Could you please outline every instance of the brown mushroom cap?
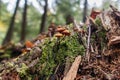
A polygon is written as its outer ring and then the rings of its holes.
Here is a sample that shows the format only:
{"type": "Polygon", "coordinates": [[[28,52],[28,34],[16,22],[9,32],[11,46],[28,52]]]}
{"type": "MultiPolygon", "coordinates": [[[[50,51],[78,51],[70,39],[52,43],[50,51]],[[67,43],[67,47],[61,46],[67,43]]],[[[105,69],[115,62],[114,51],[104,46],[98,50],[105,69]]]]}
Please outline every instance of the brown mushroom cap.
{"type": "Polygon", "coordinates": [[[82,29],[78,30],[79,33],[83,33],[84,35],[85,31],[82,29]]]}
{"type": "Polygon", "coordinates": [[[53,28],[48,28],[49,31],[53,31],[53,28]]]}
{"type": "Polygon", "coordinates": [[[76,27],[73,28],[74,31],[78,31],[78,28],[76,27]]]}
{"type": "Polygon", "coordinates": [[[64,35],[60,33],[56,33],[55,36],[56,37],[62,37],[64,35]]]}
{"type": "Polygon", "coordinates": [[[80,29],[78,31],[79,33],[83,33],[81,32],[84,30],[80,29]]]}
{"type": "Polygon", "coordinates": [[[61,28],[63,26],[59,25],[58,24],[57,28],[61,28]]]}
{"type": "Polygon", "coordinates": [[[70,31],[69,30],[65,30],[61,33],[69,36],[70,35],[70,31]]]}
{"type": "Polygon", "coordinates": [[[53,23],[51,23],[49,27],[50,28],[55,28],[55,24],[53,23]]]}
{"type": "Polygon", "coordinates": [[[61,27],[60,27],[56,29],[57,32],[61,32],[65,30],[65,28],[61,27]]]}
{"type": "Polygon", "coordinates": [[[56,28],[55,24],[53,23],[52,22],[48,28],[49,31],[51,31],[56,28]]]}

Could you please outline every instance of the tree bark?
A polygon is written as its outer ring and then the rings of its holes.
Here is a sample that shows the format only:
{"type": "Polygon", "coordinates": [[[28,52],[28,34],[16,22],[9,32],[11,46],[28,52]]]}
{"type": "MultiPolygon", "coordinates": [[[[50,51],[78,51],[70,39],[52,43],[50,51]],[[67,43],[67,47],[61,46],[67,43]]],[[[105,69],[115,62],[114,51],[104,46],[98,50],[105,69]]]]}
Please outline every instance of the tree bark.
{"type": "Polygon", "coordinates": [[[84,4],[83,15],[83,22],[87,21],[86,20],[87,12],[88,2],[89,1],[85,0],[84,4]]]}
{"type": "Polygon", "coordinates": [[[21,32],[21,36],[20,41],[25,41],[26,33],[27,20],[27,0],[25,0],[24,9],[23,13],[22,20],[21,32]]]}
{"type": "Polygon", "coordinates": [[[45,30],[45,26],[47,15],[48,2],[48,0],[43,0],[45,1],[44,12],[42,16],[42,20],[40,26],[40,33],[44,32],[45,30]]]}
{"type": "Polygon", "coordinates": [[[17,0],[16,2],[16,6],[12,17],[11,20],[7,33],[5,37],[5,39],[4,39],[2,44],[4,45],[10,42],[12,38],[13,34],[13,30],[14,26],[15,18],[19,4],[20,0],[17,0]]]}

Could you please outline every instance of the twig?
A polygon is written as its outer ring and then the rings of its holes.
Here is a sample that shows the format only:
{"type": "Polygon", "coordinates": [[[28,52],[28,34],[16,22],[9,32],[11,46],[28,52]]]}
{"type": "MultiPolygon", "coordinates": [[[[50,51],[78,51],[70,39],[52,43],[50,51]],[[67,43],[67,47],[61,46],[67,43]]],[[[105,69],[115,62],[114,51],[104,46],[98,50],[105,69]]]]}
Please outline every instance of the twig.
{"type": "Polygon", "coordinates": [[[60,64],[61,63],[59,63],[56,68],[54,74],[56,74],[59,68],[60,64]]]}
{"type": "Polygon", "coordinates": [[[113,79],[113,75],[112,74],[108,74],[103,71],[98,65],[97,68],[102,74],[103,72],[103,74],[108,80],[112,80],[113,79]]]}
{"type": "Polygon", "coordinates": [[[89,51],[90,53],[90,43],[91,31],[91,26],[89,22],[88,27],[89,30],[88,33],[87,46],[86,57],[89,63],[90,56],[89,51]]]}

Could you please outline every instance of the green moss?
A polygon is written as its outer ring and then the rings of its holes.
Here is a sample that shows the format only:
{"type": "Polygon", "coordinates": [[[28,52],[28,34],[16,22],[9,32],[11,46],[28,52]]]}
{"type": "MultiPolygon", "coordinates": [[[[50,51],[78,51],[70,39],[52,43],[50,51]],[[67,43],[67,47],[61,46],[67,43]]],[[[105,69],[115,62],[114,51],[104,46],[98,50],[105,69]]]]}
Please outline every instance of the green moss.
{"type": "Polygon", "coordinates": [[[102,26],[102,22],[101,22],[100,18],[96,18],[95,20],[95,24],[98,26],[102,26]]]}
{"type": "Polygon", "coordinates": [[[79,36],[76,35],[72,35],[74,36],[70,36],[62,37],[62,38],[58,40],[54,37],[51,41],[48,39],[47,38],[44,44],[44,45],[41,46],[42,50],[42,58],[41,56],[39,64],[40,70],[40,75],[42,75],[46,76],[46,78],[50,76],[50,75],[54,73],[53,70],[58,64],[63,64],[65,63],[65,59],[67,56],[70,57],[71,60],[69,61],[73,61],[76,56],[79,55],[83,55],[83,54],[85,51],[84,47],[81,45],[80,45],[77,37],[79,36]]]}
{"type": "Polygon", "coordinates": [[[96,18],[95,20],[95,24],[98,29],[96,32],[96,34],[92,34],[91,37],[91,43],[93,44],[97,43],[97,46],[98,44],[101,48],[105,48],[103,47],[106,46],[107,41],[106,34],[106,30],[104,29],[101,21],[100,18],[96,18]],[[97,41],[97,42],[96,43],[96,41],[97,41]]]}
{"type": "Polygon", "coordinates": [[[23,62],[22,65],[21,63],[19,68],[16,68],[17,72],[19,73],[21,77],[25,77],[23,76],[27,75],[27,71],[28,69],[27,64],[26,66],[23,62]]]}
{"type": "MultiPolygon", "coordinates": [[[[55,71],[54,72],[55,68],[59,65],[57,64],[64,65],[65,63],[66,57],[69,57],[70,62],[73,62],[75,57],[79,55],[83,55],[83,54],[85,51],[84,46],[79,43],[77,34],[75,32],[74,34],[70,36],[66,36],[62,37],[59,39],[58,39],[55,37],[51,38],[53,39],[46,38],[44,42],[45,43],[40,44],[39,46],[42,50],[42,55],[39,59],[39,61],[32,69],[32,70],[29,70],[28,66],[24,63],[25,62],[15,65],[17,64],[12,63],[8,63],[9,66],[15,68],[18,73],[20,76],[21,80],[32,80],[37,76],[41,78],[41,80],[46,80],[51,76],[49,75],[53,75],[55,71]],[[34,67],[36,69],[33,69],[34,67]],[[31,71],[33,70],[33,72],[31,71]]],[[[31,52],[27,53],[25,58],[23,59],[26,60],[30,60],[27,58],[31,58],[28,56],[32,55],[33,50],[32,52],[31,50],[31,52]]]]}

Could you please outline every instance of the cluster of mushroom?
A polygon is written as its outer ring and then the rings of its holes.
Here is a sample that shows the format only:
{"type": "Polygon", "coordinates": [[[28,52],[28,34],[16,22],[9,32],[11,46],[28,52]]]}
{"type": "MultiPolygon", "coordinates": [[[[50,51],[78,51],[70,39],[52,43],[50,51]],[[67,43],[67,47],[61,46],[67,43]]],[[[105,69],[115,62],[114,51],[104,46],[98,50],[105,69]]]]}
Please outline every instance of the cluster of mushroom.
{"type": "Polygon", "coordinates": [[[64,27],[59,26],[59,27],[56,28],[56,32],[55,37],[59,37],[57,38],[64,36],[69,36],[70,35],[70,31],[64,27]]]}

